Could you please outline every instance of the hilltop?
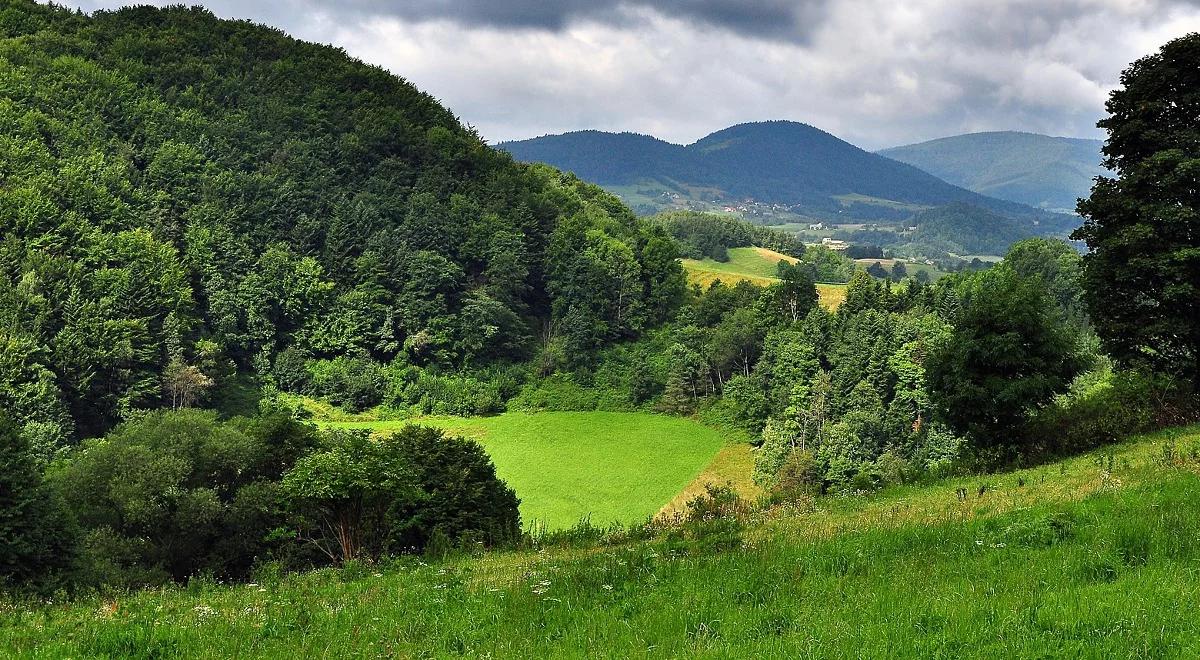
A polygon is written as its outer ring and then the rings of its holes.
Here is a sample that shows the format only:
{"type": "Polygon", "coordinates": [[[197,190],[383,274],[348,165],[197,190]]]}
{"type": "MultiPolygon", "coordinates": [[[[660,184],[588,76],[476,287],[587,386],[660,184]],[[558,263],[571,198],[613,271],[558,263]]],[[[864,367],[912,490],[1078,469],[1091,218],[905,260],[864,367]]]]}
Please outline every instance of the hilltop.
{"type": "Polygon", "coordinates": [[[743,124],[723,129],[686,146],[671,144],[647,135],[585,131],[498,144],[521,161],[548,163],[606,187],[643,213],[693,202],[707,206],[740,205],[751,199],[758,207],[751,212],[785,211],[795,215],[830,220],[901,220],[921,209],[953,203],[970,203],[1005,215],[1032,217],[1041,214],[1021,204],[990,198],[949,183],[909,165],[861,149],[813,126],[786,120],[743,124]]]}
{"type": "Polygon", "coordinates": [[[985,195],[1046,209],[1073,212],[1077,199],[1088,196],[1094,177],[1110,173],[1101,166],[1101,140],[1054,137],[1024,132],[1002,131],[966,134],[881,150],[879,154],[917,167],[951,183],[985,195]]]}

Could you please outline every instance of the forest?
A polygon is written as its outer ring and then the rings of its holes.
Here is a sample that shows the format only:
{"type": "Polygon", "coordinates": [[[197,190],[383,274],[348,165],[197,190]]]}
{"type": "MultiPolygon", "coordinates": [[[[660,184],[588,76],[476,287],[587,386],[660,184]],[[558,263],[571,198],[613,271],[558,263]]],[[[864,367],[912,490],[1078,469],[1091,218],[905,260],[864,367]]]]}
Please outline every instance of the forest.
{"type": "MultiPolygon", "coordinates": [[[[1200,35],[1185,36],[1131,67],[1109,103],[1107,162],[1118,178],[1100,180],[1081,208],[1086,256],[1065,241],[1037,237],[1014,242],[1001,264],[928,281],[915,277],[879,280],[844,258],[779,231],[706,214],[672,213],[641,219],[608,192],[548,166],[517,163],[408,82],[334,48],[299,42],[272,28],[218,19],[203,9],[139,7],[89,15],[22,0],[8,0],[0,13],[0,449],[0,584],[40,594],[183,584],[198,576],[246,582],[266,565],[282,572],[383,563],[394,557],[537,547],[519,514],[520,501],[478,441],[407,423],[382,435],[312,424],[303,401],[405,422],[431,415],[478,416],[513,411],[624,411],[688,417],[753,444],[753,480],[763,490],[762,511],[1008,468],[1027,468],[1146,432],[1200,420],[1200,324],[1187,312],[1199,297],[1195,188],[1200,35]],[[785,255],[769,284],[688,285],[680,258],[726,259],[729,248],[765,247],[785,255]],[[815,282],[848,279],[840,305],[821,306],[815,282]]],[[[684,528],[649,522],[637,532],[727,551],[737,495],[716,486],[694,502],[684,528]]],[[[979,241],[1011,243],[1005,225],[979,211],[979,241]]],[[[933,214],[922,227],[933,242],[950,219],[933,214]]],[[[570,542],[602,535],[577,529],[570,542]]]]}

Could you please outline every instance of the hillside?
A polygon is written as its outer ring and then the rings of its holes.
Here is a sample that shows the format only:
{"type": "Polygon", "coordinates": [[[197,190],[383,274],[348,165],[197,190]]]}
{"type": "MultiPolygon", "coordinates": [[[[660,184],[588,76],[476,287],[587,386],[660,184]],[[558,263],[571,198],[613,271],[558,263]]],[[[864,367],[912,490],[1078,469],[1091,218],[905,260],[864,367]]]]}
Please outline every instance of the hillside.
{"type": "Polygon", "coordinates": [[[988,197],[952,185],[914,167],[863,150],[815,127],[795,122],[777,121],[737,125],[714,133],[688,146],[673,145],[649,136],[588,131],[549,136],[498,145],[519,160],[549,163],[616,192],[641,212],[694,203],[702,205],[744,205],[748,199],[755,203],[749,214],[778,205],[798,216],[844,221],[851,219],[900,220],[923,208],[959,202],[971,203],[1007,215],[1032,217],[1040,215],[1029,207],[988,197]]]}
{"type": "Polygon", "coordinates": [[[0,253],[0,402],[48,453],[103,431],[139,410],[202,403],[219,406],[247,380],[287,383],[321,360],[361,359],[451,370],[526,359],[542,326],[570,314],[581,323],[561,338],[583,360],[600,346],[663,320],[684,287],[672,241],[598,188],[545,167],[523,166],[485,143],[435,100],[399,77],[349,57],[339,49],[297,41],[272,28],[218,19],[203,9],[140,7],[87,15],[23,0],[5,2],[0,36],[0,253]]]}
{"type": "Polygon", "coordinates": [[[1077,198],[1088,197],[1094,177],[1108,172],[1100,165],[1102,141],[1096,140],[1054,137],[1022,132],[1005,131],[967,134],[882,150],[878,154],[912,165],[947,181],[978,193],[1040,208],[1073,212],[1077,198]]]}
{"type": "Polygon", "coordinates": [[[911,221],[917,229],[910,235],[910,250],[927,255],[955,254],[960,255],[1004,255],[1013,243],[1029,236],[1029,229],[1021,223],[972,205],[956,204],[922,211],[914,215],[911,221]]]}
{"type": "Polygon", "coordinates": [[[865,496],[823,498],[737,520],[685,525],[672,534],[612,537],[609,544],[592,545],[584,535],[528,550],[364,567],[360,564],[287,577],[264,571],[252,585],[225,585],[199,579],[188,585],[108,597],[94,596],[67,604],[0,601],[0,649],[9,657],[178,656],[485,655],[499,657],[619,655],[645,657],[848,657],[870,650],[893,656],[1011,657],[1183,657],[1200,644],[1194,611],[1200,604],[1190,574],[1200,556],[1200,520],[1192,512],[1200,490],[1200,428],[1157,433],[1055,464],[984,477],[946,479],[865,496]]]}

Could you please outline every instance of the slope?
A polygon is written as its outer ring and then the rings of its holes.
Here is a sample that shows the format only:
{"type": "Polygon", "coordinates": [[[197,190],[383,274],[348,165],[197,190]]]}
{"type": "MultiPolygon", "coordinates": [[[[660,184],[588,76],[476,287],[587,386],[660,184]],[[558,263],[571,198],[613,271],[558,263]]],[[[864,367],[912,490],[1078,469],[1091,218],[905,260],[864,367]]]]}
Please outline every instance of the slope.
{"type": "Polygon", "coordinates": [[[283,380],[314,360],[362,356],[384,364],[399,357],[418,367],[462,368],[525,358],[542,323],[571,309],[588,309],[586,349],[631,332],[630,323],[654,325],[683,288],[683,274],[673,259],[670,240],[600,189],[542,166],[524,166],[488,146],[442,105],[404,80],[331,47],[296,41],[276,29],[217,18],[203,9],[138,7],[87,15],[26,0],[5,0],[0,18],[0,314],[0,386],[0,404],[50,447],[100,433],[130,412],[165,405],[164,378],[214,381],[218,392],[243,376],[283,380]],[[592,261],[630,260],[639,277],[614,284],[592,261]],[[643,304],[643,319],[614,310],[630,300],[643,304]]]}
{"type": "Polygon", "coordinates": [[[287,577],[264,573],[257,585],[219,585],[199,580],[186,587],[34,605],[0,601],[0,647],[9,657],[186,656],[411,655],[714,657],[843,657],[859,655],[985,657],[1182,657],[1200,644],[1200,629],[1193,614],[1200,601],[1191,574],[1200,556],[1200,522],[1192,506],[1200,490],[1200,427],[1163,432],[1043,467],[978,478],[955,478],[863,496],[818,499],[808,506],[776,509],[738,534],[736,525],[713,526],[701,537],[685,534],[596,545],[563,545],[427,564],[415,561],[365,570],[361,565],[287,577]]]}
{"type": "Polygon", "coordinates": [[[949,182],[982,194],[1046,209],[1074,211],[1076,199],[1089,194],[1093,178],[1108,173],[1100,164],[1102,141],[1048,136],[1022,132],[1005,131],[967,134],[882,150],[881,155],[915,166],[949,182]]]}

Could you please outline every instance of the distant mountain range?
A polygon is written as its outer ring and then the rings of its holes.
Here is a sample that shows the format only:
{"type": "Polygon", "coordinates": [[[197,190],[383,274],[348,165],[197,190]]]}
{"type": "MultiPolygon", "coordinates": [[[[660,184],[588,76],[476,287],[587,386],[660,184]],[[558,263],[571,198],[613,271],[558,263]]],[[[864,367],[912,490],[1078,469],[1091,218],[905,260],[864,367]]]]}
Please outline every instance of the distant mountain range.
{"type": "Polygon", "coordinates": [[[879,154],[914,166],[947,181],[978,193],[1045,209],[1073,212],[1077,198],[1088,196],[1094,177],[1107,172],[1100,164],[1103,141],[1056,137],[1020,132],[986,132],[949,137],[883,150],[879,154]]]}
{"type": "Polygon", "coordinates": [[[950,204],[969,204],[1009,217],[1021,218],[1042,233],[1065,232],[1076,220],[1038,210],[1028,205],[986,196],[943,180],[916,167],[859,148],[815,127],[796,122],[775,121],[737,125],[717,132],[684,147],[643,134],[584,131],[498,144],[519,160],[548,163],[606,187],[644,215],[668,208],[718,209],[732,206],[751,219],[765,214],[773,224],[810,218],[838,222],[900,222],[923,210],[950,204]]]}

